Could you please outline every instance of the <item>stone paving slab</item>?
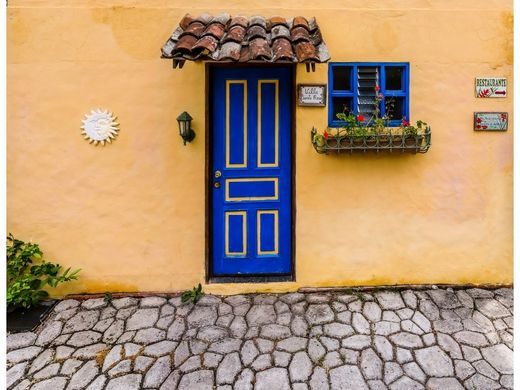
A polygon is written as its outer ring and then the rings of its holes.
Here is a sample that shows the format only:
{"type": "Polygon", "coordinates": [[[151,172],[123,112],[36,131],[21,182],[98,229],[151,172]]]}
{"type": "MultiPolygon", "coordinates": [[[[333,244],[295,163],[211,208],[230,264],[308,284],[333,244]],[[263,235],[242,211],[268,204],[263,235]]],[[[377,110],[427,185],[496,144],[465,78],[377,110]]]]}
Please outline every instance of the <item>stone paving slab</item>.
{"type": "Polygon", "coordinates": [[[195,305],[181,302],[179,297],[118,298],[108,303],[102,299],[64,300],[55,307],[53,313],[37,331],[7,335],[7,389],[43,390],[84,389],[90,390],[175,389],[189,390],[218,389],[262,389],[273,390],[294,389],[373,390],[443,389],[513,389],[513,290],[504,288],[495,290],[473,289],[454,290],[437,288],[429,290],[380,291],[372,293],[333,292],[325,293],[254,294],[223,297],[206,295],[195,305]]]}

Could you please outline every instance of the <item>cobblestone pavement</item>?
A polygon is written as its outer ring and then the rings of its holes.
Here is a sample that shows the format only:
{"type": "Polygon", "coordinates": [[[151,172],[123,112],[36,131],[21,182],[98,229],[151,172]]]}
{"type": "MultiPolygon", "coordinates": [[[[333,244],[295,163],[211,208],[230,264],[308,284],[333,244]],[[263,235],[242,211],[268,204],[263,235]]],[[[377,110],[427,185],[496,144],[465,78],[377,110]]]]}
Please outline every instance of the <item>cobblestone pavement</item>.
{"type": "Polygon", "coordinates": [[[179,297],[170,298],[156,297],[115,299],[108,305],[103,299],[63,300],[55,307],[53,313],[37,332],[12,334],[7,336],[7,385],[9,389],[89,389],[125,390],[140,389],[257,389],[261,390],[306,389],[479,389],[513,389],[513,289],[471,289],[454,291],[450,289],[383,291],[371,293],[321,293],[259,294],[222,297],[206,295],[196,305],[182,304],[179,297]]]}

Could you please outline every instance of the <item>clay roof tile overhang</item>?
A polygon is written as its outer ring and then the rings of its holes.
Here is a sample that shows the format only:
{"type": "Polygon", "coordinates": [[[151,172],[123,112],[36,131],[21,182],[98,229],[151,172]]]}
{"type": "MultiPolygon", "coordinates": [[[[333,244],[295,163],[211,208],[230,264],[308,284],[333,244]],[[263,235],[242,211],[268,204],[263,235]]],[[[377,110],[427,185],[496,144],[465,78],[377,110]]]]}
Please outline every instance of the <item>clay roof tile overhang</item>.
{"type": "Polygon", "coordinates": [[[288,19],[278,16],[267,18],[260,16],[232,16],[225,13],[214,16],[205,13],[196,17],[186,14],[179,23],[179,25],[161,49],[162,53],[161,58],[173,59],[173,67],[182,68],[186,60],[194,61],[199,60],[223,62],[306,63],[308,71],[310,63],[314,71],[314,64],[328,62],[330,56],[315,18],[306,19],[303,15],[288,19]]]}

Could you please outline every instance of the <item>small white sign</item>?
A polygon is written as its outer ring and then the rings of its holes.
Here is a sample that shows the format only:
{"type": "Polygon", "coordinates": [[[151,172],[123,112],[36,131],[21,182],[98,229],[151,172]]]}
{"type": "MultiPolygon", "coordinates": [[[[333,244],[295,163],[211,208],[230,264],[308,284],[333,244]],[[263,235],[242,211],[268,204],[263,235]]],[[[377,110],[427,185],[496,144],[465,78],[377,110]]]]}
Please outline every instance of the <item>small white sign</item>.
{"type": "Polygon", "coordinates": [[[507,93],[507,78],[503,77],[477,77],[475,80],[475,92],[477,98],[502,98],[506,97],[507,93]]]}
{"type": "Polygon", "coordinates": [[[326,85],[322,84],[299,84],[298,87],[298,102],[300,106],[326,106],[326,85]]]}

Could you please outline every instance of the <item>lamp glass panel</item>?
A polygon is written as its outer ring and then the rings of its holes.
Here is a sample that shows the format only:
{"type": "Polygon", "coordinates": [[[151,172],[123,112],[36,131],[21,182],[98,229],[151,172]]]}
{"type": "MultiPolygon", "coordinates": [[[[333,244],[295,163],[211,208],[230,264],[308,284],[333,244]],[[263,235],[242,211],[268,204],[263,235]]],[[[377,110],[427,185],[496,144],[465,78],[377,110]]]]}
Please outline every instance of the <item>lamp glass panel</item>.
{"type": "Polygon", "coordinates": [[[187,121],[182,120],[180,121],[179,122],[180,133],[183,137],[184,136],[187,134],[187,121]]]}

